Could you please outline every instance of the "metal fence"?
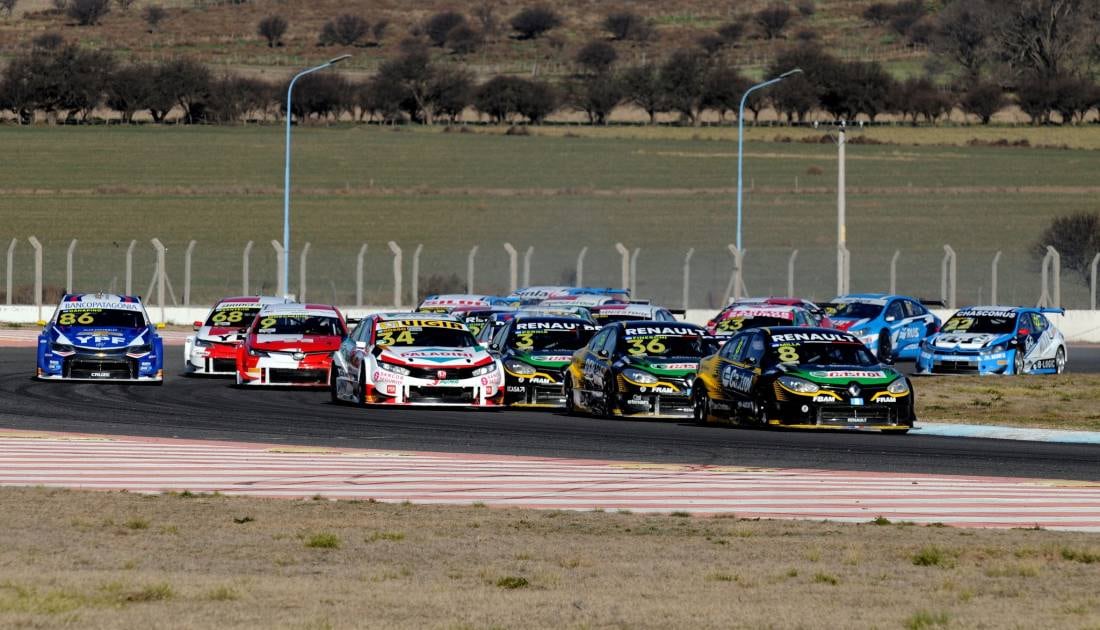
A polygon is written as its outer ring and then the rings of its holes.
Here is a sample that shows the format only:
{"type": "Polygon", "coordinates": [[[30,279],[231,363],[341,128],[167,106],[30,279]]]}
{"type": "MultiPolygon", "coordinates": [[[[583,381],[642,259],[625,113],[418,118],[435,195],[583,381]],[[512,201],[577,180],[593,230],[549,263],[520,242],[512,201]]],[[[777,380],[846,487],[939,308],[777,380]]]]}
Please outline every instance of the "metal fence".
{"type": "Polygon", "coordinates": [[[942,300],[948,307],[982,303],[1033,304],[1095,309],[1098,255],[1092,260],[1091,275],[1062,284],[1061,256],[1051,247],[1039,262],[1026,251],[966,249],[948,244],[908,251],[877,247],[838,252],[830,247],[748,249],[739,255],[735,248],[634,246],[623,242],[583,243],[488,243],[434,250],[418,243],[364,242],[354,246],[306,242],[293,253],[291,287],[278,286],[283,252],[280,242],[249,241],[233,251],[195,241],[130,240],[122,242],[46,241],[31,237],[11,239],[6,250],[3,302],[9,304],[50,304],[64,291],[104,291],[146,296],[146,303],[158,305],[207,305],[224,296],[236,294],[294,294],[301,300],[348,305],[411,305],[427,292],[505,293],[521,285],[550,284],[628,287],[635,296],[677,308],[718,308],[732,297],[743,295],[793,295],[822,301],[844,292],[890,292],[942,300]]]}

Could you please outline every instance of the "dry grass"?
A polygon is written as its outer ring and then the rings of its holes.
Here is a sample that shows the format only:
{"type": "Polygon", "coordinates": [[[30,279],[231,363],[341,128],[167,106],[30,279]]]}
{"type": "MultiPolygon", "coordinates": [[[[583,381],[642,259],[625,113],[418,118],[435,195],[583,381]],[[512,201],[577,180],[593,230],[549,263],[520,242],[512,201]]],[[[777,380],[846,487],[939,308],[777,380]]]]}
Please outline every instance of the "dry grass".
{"type": "Polygon", "coordinates": [[[1100,544],[1094,535],[1027,530],[989,531],[885,524],[881,526],[593,513],[428,507],[357,502],[299,501],[93,493],[39,489],[3,489],[0,494],[4,522],[0,534],[0,627],[154,627],[168,620],[179,627],[629,627],[633,628],[710,627],[1084,627],[1100,623],[1100,600],[1095,593],[1095,566],[1100,544]],[[305,545],[319,531],[340,539],[339,547],[305,545]],[[137,517],[149,522],[148,528],[132,529],[124,524],[137,517]]]}
{"type": "Polygon", "coordinates": [[[1065,374],[1060,376],[980,377],[923,377],[915,379],[914,386],[917,393],[917,413],[921,420],[935,422],[963,422],[969,424],[983,424],[1100,431],[1100,374],[1065,374]]]}

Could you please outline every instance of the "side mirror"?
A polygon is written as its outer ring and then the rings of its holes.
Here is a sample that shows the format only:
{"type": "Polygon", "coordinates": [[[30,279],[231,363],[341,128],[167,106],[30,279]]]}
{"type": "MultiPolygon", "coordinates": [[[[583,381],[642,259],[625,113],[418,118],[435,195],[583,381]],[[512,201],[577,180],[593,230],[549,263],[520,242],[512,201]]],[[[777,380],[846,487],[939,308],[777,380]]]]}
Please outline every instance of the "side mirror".
{"type": "Polygon", "coordinates": [[[896,321],[896,317],[891,315],[887,315],[884,319],[887,323],[896,321]]]}
{"type": "Polygon", "coordinates": [[[197,331],[198,330],[202,327],[203,323],[202,321],[194,321],[193,324],[193,329],[197,331]]]}
{"type": "Polygon", "coordinates": [[[46,326],[48,322],[44,320],[39,320],[35,323],[40,327],[44,327],[46,326]]]}
{"type": "Polygon", "coordinates": [[[596,356],[601,359],[606,359],[610,357],[609,353],[605,350],[601,349],[596,352],[596,356]]]}
{"type": "Polygon", "coordinates": [[[167,325],[163,322],[160,322],[156,323],[155,328],[158,330],[164,329],[167,325]]]}

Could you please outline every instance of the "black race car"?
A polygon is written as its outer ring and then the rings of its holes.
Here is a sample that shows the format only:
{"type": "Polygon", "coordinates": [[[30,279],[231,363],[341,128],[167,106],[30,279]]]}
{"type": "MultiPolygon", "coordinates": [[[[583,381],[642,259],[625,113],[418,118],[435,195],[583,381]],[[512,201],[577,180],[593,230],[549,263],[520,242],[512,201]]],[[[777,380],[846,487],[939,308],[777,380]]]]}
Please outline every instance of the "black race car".
{"type": "Polygon", "coordinates": [[[505,370],[505,405],[535,407],[561,407],[564,403],[561,377],[571,361],[573,353],[586,344],[599,327],[590,321],[573,317],[526,315],[519,313],[515,318],[507,322],[494,337],[490,346],[491,351],[498,354],[505,370]]]}
{"type": "Polygon", "coordinates": [[[571,414],[582,411],[599,416],[689,417],[692,413],[691,388],[700,358],[716,351],[719,344],[702,328],[686,322],[644,321],[615,322],[602,328],[585,347],[575,352],[564,379],[564,393],[567,412],[571,414]]]}
{"type": "Polygon", "coordinates": [[[882,364],[854,335],[833,329],[796,327],[770,327],[745,331],[731,338],[719,352],[702,360],[692,389],[695,421],[702,423],[717,421],[817,429],[871,429],[904,433],[912,428],[914,420],[914,398],[909,379],[891,367],[882,364]]]}

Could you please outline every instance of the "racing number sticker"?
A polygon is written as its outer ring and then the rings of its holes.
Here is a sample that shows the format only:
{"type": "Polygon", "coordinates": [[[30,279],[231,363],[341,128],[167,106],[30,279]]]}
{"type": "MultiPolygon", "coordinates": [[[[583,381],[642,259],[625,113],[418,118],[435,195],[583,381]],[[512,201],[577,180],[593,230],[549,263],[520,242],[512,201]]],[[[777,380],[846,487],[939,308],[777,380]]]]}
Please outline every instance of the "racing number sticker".
{"type": "Polygon", "coordinates": [[[736,332],[742,328],[744,321],[744,317],[732,317],[718,323],[717,330],[725,332],[736,332]]]}
{"type": "Polygon", "coordinates": [[[266,317],[260,321],[259,329],[270,329],[274,327],[278,320],[274,317],[266,317]]]}
{"type": "Polygon", "coordinates": [[[244,312],[239,310],[232,310],[228,311],[218,311],[210,320],[215,323],[239,323],[243,320],[244,312]]]}
{"type": "Polygon", "coordinates": [[[58,319],[58,324],[67,326],[76,324],[87,325],[91,325],[94,321],[94,316],[88,312],[80,313],[78,317],[77,313],[67,312],[61,314],[58,319]]]}
{"type": "Polygon", "coordinates": [[[517,340],[514,347],[519,350],[527,350],[533,348],[534,344],[534,332],[523,332],[516,335],[517,340]]]}
{"type": "Polygon", "coordinates": [[[974,319],[970,317],[960,317],[958,318],[953,318],[944,325],[941,332],[963,332],[970,328],[974,323],[974,319]]]}
{"type": "Polygon", "coordinates": [[[658,337],[647,340],[643,339],[634,339],[630,340],[630,346],[628,349],[628,353],[635,356],[642,355],[647,353],[652,354],[662,354],[667,348],[658,337]]]}
{"type": "Polygon", "coordinates": [[[378,337],[377,344],[388,346],[396,344],[413,345],[415,340],[412,334],[409,330],[403,330],[399,332],[395,338],[393,330],[383,330],[378,332],[378,337]]]}
{"type": "Polygon", "coordinates": [[[777,348],[778,358],[781,363],[796,363],[799,361],[799,357],[796,346],[790,345],[782,345],[777,348]]]}

